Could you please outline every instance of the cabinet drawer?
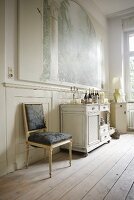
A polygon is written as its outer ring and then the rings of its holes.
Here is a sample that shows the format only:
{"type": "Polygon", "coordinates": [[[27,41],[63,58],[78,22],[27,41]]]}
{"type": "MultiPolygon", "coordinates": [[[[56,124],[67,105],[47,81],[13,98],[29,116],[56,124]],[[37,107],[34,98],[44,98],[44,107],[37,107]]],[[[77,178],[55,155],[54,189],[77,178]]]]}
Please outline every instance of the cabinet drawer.
{"type": "Polygon", "coordinates": [[[99,111],[99,106],[97,105],[92,105],[88,106],[88,111],[90,112],[94,112],[99,111]]]}
{"type": "Polygon", "coordinates": [[[100,127],[100,135],[106,135],[108,132],[108,125],[104,125],[106,126],[100,127]]]}
{"type": "Polygon", "coordinates": [[[109,136],[109,132],[107,131],[103,132],[101,132],[100,135],[100,137],[105,136],[109,136]]]}
{"type": "Polygon", "coordinates": [[[117,104],[116,105],[117,110],[119,108],[126,109],[126,103],[119,103],[117,104]]]}
{"type": "Polygon", "coordinates": [[[109,136],[109,134],[108,125],[105,125],[101,127],[100,130],[100,141],[102,141],[108,138],[109,136]]]}
{"type": "Polygon", "coordinates": [[[100,140],[101,142],[108,138],[109,137],[108,133],[107,135],[101,136],[100,135],[100,140]]]}
{"type": "Polygon", "coordinates": [[[109,111],[109,105],[105,105],[107,104],[103,105],[100,105],[100,111],[109,111]]]}

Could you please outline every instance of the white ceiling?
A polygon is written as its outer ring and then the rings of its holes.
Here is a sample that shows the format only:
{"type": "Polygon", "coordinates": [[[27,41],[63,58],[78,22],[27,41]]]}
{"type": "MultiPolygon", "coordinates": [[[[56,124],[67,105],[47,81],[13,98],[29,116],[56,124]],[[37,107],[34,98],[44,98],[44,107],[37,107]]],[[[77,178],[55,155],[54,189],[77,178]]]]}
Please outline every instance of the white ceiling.
{"type": "Polygon", "coordinates": [[[109,17],[112,16],[120,14],[126,14],[131,13],[133,12],[134,14],[134,0],[93,0],[94,3],[99,7],[103,14],[109,17]]]}

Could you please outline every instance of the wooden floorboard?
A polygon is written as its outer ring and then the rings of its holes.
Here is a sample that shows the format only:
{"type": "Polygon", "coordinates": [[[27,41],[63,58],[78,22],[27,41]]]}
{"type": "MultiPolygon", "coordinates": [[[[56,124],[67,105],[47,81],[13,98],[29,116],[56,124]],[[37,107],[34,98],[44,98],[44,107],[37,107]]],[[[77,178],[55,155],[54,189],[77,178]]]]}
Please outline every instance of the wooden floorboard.
{"type": "Polygon", "coordinates": [[[116,183],[112,189],[108,194],[105,199],[108,200],[112,199],[119,200],[125,200],[127,196],[129,190],[130,190],[132,183],[133,185],[134,177],[134,158],[132,161],[126,169],[118,181],[117,183],[116,181],[116,183]]]}
{"type": "Polygon", "coordinates": [[[50,180],[48,173],[48,161],[43,161],[30,165],[28,169],[19,170],[13,173],[7,175],[0,178],[0,200],[30,200],[28,199],[37,200],[78,200],[103,200],[101,199],[110,200],[134,200],[134,134],[125,134],[120,136],[120,140],[111,140],[110,144],[105,144],[93,151],[86,157],[81,154],[73,153],[72,167],[68,167],[68,152],[61,152],[55,155],[53,159],[53,168],[52,177],[50,180]]]}
{"type": "Polygon", "coordinates": [[[130,189],[126,198],[126,200],[130,200],[134,199],[134,181],[130,189]]]}
{"type": "Polygon", "coordinates": [[[126,151],[128,151],[129,145],[125,147],[123,147],[124,145],[123,146],[119,146],[115,148],[112,155],[108,155],[110,156],[102,163],[96,168],[81,182],[75,186],[75,188],[67,193],[62,199],[66,199],[70,200],[77,199],[82,199],[88,192],[91,189],[98,183],[98,181],[104,177],[106,173],[108,173],[112,166],[116,164],[121,157],[123,156],[126,151]],[[122,148],[122,150],[119,149],[122,148]]]}
{"type": "MultiPolygon", "coordinates": [[[[118,182],[120,178],[132,160],[133,158],[134,149],[130,149],[110,170],[107,174],[105,174],[103,178],[100,180],[98,182],[86,195],[84,199],[83,197],[84,200],[91,199],[97,200],[99,197],[99,200],[103,200],[107,196],[109,192],[116,183],[117,182],[118,182]]],[[[114,197],[113,199],[115,199],[114,197]]]]}

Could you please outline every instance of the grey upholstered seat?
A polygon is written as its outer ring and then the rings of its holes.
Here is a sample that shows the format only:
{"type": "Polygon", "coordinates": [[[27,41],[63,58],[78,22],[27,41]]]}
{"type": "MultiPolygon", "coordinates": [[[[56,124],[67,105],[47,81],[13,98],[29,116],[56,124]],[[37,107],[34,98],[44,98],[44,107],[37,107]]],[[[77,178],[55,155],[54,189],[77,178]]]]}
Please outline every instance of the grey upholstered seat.
{"type": "Polygon", "coordinates": [[[62,141],[64,141],[72,138],[72,136],[66,133],[52,132],[36,132],[32,134],[28,137],[28,141],[34,142],[47,145],[50,145],[58,143],[62,141]]]}
{"type": "Polygon", "coordinates": [[[35,103],[31,104],[27,103],[26,102],[23,106],[24,122],[26,134],[27,155],[27,167],[28,165],[29,146],[30,145],[32,145],[34,147],[38,147],[45,148],[49,150],[49,173],[51,178],[51,174],[52,156],[52,152],[53,148],[63,145],[68,143],[69,145],[70,165],[71,167],[72,149],[72,137],[71,135],[67,133],[53,132],[46,132],[46,124],[43,109],[43,104],[39,103],[40,104],[35,103]]]}

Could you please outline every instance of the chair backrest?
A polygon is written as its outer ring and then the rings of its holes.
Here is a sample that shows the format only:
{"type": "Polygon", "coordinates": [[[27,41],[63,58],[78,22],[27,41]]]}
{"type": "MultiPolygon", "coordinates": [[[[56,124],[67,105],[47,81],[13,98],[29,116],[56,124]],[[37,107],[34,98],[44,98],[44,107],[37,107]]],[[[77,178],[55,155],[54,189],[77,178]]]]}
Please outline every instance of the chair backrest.
{"type": "Polygon", "coordinates": [[[38,130],[44,130],[46,127],[44,114],[43,109],[43,104],[39,103],[23,103],[23,110],[24,120],[25,130],[28,135],[29,135],[30,132],[34,132],[38,130]]]}

